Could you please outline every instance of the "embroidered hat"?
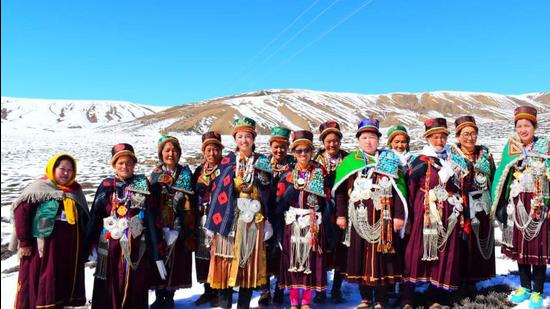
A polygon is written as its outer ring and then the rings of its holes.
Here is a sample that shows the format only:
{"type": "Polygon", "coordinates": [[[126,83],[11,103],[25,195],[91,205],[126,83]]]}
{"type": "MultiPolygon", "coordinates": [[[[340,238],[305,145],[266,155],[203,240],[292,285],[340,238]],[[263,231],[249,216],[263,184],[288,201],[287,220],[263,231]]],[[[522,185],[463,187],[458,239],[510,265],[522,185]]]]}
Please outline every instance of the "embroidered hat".
{"type": "Polygon", "coordinates": [[[461,130],[466,127],[469,126],[475,128],[475,129],[477,133],[478,129],[474,116],[461,116],[455,120],[455,133],[457,136],[459,135],[461,130]]]}
{"type": "Polygon", "coordinates": [[[308,145],[312,150],[314,149],[313,138],[313,133],[309,131],[305,130],[300,130],[292,132],[291,139],[292,137],[292,142],[290,146],[290,150],[293,150],[297,145],[304,144],[308,145]]]}
{"type": "Polygon", "coordinates": [[[201,152],[202,150],[203,152],[207,145],[213,144],[217,145],[220,149],[220,150],[224,148],[224,147],[221,141],[221,136],[218,132],[214,131],[208,131],[202,135],[202,139],[201,152]]]}
{"type": "Polygon", "coordinates": [[[255,138],[257,134],[257,133],[255,129],[256,125],[256,123],[253,119],[246,117],[239,117],[234,120],[232,124],[233,124],[234,129],[233,130],[233,136],[235,137],[236,133],[241,132],[247,132],[251,133],[255,138]]]}
{"type": "Polygon", "coordinates": [[[166,144],[166,143],[170,142],[176,149],[178,154],[178,157],[181,156],[182,150],[178,139],[172,136],[167,135],[160,137],[158,144],[158,152],[159,162],[163,162],[162,152],[166,144]]]}
{"type": "Polygon", "coordinates": [[[273,127],[271,131],[271,137],[269,141],[269,145],[270,144],[275,141],[286,143],[289,143],[289,139],[291,131],[287,128],[283,127],[273,127]]]}
{"type": "Polygon", "coordinates": [[[358,128],[356,133],[356,137],[359,138],[360,135],[364,132],[370,132],[375,133],[380,138],[381,134],[379,130],[379,120],[374,118],[369,118],[367,117],[360,121],[358,125],[358,128]]]}
{"type": "Polygon", "coordinates": [[[435,133],[444,133],[448,135],[450,133],[447,127],[447,123],[445,118],[431,118],[424,121],[425,129],[425,131],[422,136],[423,137],[425,138],[435,133]]]}
{"type": "Polygon", "coordinates": [[[537,123],[537,111],[534,107],[528,106],[519,106],[521,107],[517,107],[514,111],[514,121],[516,122],[521,119],[525,119],[530,120],[535,126],[537,123]]]}
{"type": "Polygon", "coordinates": [[[390,145],[392,141],[395,137],[399,135],[404,135],[406,138],[408,143],[410,140],[410,138],[406,129],[403,125],[398,124],[393,126],[388,130],[387,135],[387,145],[390,145]]]}
{"type": "Polygon", "coordinates": [[[331,120],[321,124],[319,128],[320,135],[319,136],[319,140],[323,141],[326,136],[331,133],[333,133],[337,134],[340,138],[341,140],[342,136],[342,135],[339,124],[335,121],[331,120]]]}
{"type": "Polygon", "coordinates": [[[133,146],[129,144],[125,143],[119,143],[112,147],[112,155],[111,164],[114,166],[116,162],[120,157],[125,156],[130,156],[137,164],[137,159],[135,155],[133,146]]]}

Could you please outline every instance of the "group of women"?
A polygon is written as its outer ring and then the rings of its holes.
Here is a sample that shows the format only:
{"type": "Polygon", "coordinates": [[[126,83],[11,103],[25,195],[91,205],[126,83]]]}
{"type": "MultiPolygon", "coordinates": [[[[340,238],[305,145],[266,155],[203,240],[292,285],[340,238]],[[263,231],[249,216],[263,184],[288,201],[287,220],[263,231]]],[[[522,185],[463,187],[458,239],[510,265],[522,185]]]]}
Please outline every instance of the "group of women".
{"type": "Polygon", "coordinates": [[[96,261],[92,308],[148,308],[148,289],[156,289],[154,308],[174,308],[174,290],[191,286],[192,261],[194,253],[197,280],[204,284],[204,292],[195,303],[231,308],[233,301],[233,288],[238,287],[237,308],[249,308],[253,289],[261,289],[260,305],[283,304],[283,290],[287,289],[291,308],[311,309],[312,302],[327,302],[327,271],[334,269],[331,300],[342,303],[341,285],[343,280],[357,284],[362,299],[356,308],[384,308],[388,301],[388,295],[398,281],[403,309],[415,306],[414,291],[417,284],[428,281],[427,304],[432,309],[450,303],[449,292],[495,275],[495,219],[503,231],[503,252],[518,263],[521,287],[511,295],[510,300],[517,303],[528,300],[531,308],[541,308],[546,268],[550,260],[550,138],[536,136],[537,110],[523,105],[515,110],[515,133],[505,145],[500,166],[496,168],[489,148],[477,144],[478,129],[474,116],[463,116],[455,120],[456,143],[448,143],[450,133],[445,118],[426,119],[424,136],[428,143],[418,154],[409,152],[410,139],[406,128],[397,124],[387,132],[387,147],[380,147],[381,134],[378,119],[365,118],[358,125],[356,135],[358,147],[349,154],[340,148],[342,136],[338,123],[331,121],[321,124],[319,137],[323,146],[315,155],[314,134],[306,130],[291,131],[282,127],[273,128],[270,141],[271,154],[266,156],[255,151],[256,123],[243,116],[232,123],[236,149],[222,158],[223,147],[220,133],[209,131],[202,136],[203,163],[192,172],[188,166],[179,164],[182,148],[176,137],[164,136],[158,142],[159,162],[149,176],[133,173],[137,160],[132,145],[119,143],[111,149],[114,174],[100,182],[90,211],[76,177],[76,160],[68,154],[57,155],[48,162],[45,175],[28,186],[12,206],[15,230],[12,245],[19,249],[20,265],[15,308],[81,306],[86,303],[84,284],[84,262],[89,259],[96,261]],[[274,276],[276,289],[271,297],[269,276],[274,276]]]}

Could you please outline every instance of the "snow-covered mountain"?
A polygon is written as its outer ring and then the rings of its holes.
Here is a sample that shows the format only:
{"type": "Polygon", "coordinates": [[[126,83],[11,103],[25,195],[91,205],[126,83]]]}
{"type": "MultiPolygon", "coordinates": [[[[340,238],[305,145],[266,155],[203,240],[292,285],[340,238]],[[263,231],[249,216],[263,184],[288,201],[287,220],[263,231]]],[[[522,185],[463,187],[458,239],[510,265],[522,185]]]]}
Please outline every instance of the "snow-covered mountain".
{"type": "Polygon", "coordinates": [[[132,122],[137,127],[145,127],[154,126],[156,130],[163,130],[173,132],[202,133],[209,129],[217,130],[225,134],[231,134],[231,120],[238,115],[245,115],[256,120],[260,133],[268,133],[273,126],[281,125],[294,129],[310,129],[316,131],[320,123],[332,119],[339,121],[344,130],[354,130],[357,123],[366,116],[374,116],[380,119],[384,128],[400,122],[411,127],[419,127],[427,117],[445,117],[451,121],[457,117],[468,114],[475,115],[480,123],[512,119],[514,107],[526,104],[536,107],[541,114],[550,112],[550,92],[534,93],[519,95],[505,95],[490,93],[453,92],[449,91],[418,93],[397,93],[377,95],[367,95],[351,93],[339,93],[304,90],[264,90],[260,91],[213,99],[193,104],[181,105],[139,118],[132,122]]]}
{"type": "Polygon", "coordinates": [[[61,128],[89,128],[129,121],[141,117],[155,113],[166,107],[149,106],[141,105],[128,102],[120,101],[80,100],[57,100],[33,99],[6,97],[1,97],[1,116],[2,128],[33,129],[55,130],[61,128]]]}

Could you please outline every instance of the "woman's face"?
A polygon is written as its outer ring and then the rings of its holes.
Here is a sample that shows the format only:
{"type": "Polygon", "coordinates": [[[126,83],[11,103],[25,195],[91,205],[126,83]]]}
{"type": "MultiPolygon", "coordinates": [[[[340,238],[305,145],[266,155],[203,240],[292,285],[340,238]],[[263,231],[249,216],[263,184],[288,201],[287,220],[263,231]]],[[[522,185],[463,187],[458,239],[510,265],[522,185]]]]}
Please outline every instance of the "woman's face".
{"type": "Polygon", "coordinates": [[[279,162],[280,162],[285,159],[286,155],[287,155],[288,143],[277,141],[273,141],[271,144],[271,151],[274,158],[279,162]]]}
{"type": "Polygon", "coordinates": [[[336,156],[340,150],[341,140],[339,135],[335,133],[328,133],[323,140],[323,145],[327,152],[330,156],[336,156]]]}
{"type": "Polygon", "coordinates": [[[467,148],[474,148],[477,142],[477,131],[474,127],[468,126],[463,128],[458,136],[458,139],[461,145],[467,148]]]}
{"type": "Polygon", "coordinates": [[[216,165],[220,162],[221,158],[221,148],[214,144],[208,144],[204,149],[204,155],[205,159],[209,164],[216,165]]]}
{"type": "Polygon", "coordinates": [[[123,180],[124,180],[133,176],[134,174],[135,163],[134,159],[130,156],[124,155],[126,156],[122,156],[116,161],[114,166],[116,175],[123,180]]]}
{"type": "Polygon", "coordinates": [[[172,142],[166,142],[163,147],[162,154],[163,161],[165,165],[171,167],[175,167],[178,162],[179,162],[180,156],[181,155],[176,147],[174,146],[172,142]]]}
{"type": "Polygon", "coordinates": [[[370,155],[374,155],[376,153],[378,145],[379,145],[379,139],[378,135],[372,132],[362,132],[360,136],[358,138],[359,147],[365,152],[370,155]]]}
{"type": "Polygon", "coordinates": [[[252,148],[254,144],[254,137],[252,133],[248,132],[239,132],[235,134],[235,139],[237,146],[237,148],[242,152],[243,152],[247,153],[252,152],[252,148]]]}
{"type": "Polygon", "coordinates": [[[310,146],[302,144],[298,144],[293,150],[294,156],[298,164],[302,167],[306,167],[311,159],[312,157],[312,151],[313,151],[310,146]]]}
{"type": "Polygon", "coordinates": [[[403,153],[407,151],[408,145],[408,141],[407,137],[403,134],[399,134],[393,138],[390,144],[391,144],[391,148],[398,152],[399,153],[403,153]]]}
{"type": "Polygon", "coordinates": [[[526,119],[521,119],[516,122],[516,124],[515,129],[517,134],[519,137],[522,144],[527,145],[531,143],[534,139],[534,136],[536,128],[531,121],[530,121],[526,119]]]}
{"type": "Polygon", "coordinates": [[[433,133],[427,137],[428,143],[438,151],[442,151],[445,147],[447,140],[448,135],[445,133],[433,133]]]}
{"type": "Polygon", "coordinates": [[[55,168],[54,175],[55,180],[57,184],[62,185],[66,185],[73,180],[74,176],[75,173],[73,164],[71,160],[67,159],[62,159],[59,163],[59,165],[55,168]]]}

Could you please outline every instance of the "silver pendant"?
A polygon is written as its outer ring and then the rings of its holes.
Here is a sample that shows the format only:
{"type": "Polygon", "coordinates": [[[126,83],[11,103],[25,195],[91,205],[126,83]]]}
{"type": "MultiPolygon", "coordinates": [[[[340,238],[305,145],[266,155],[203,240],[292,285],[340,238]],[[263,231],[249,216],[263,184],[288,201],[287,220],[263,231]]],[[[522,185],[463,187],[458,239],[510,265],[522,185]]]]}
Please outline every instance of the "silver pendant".
{"type": "Polygon", "coordinates": [[[365,178],[359,177],[361,178],[357,178],[354,182],[354,187],[359,189],[362,190],[370,190],[369,181],[365,178]]]}
{"type": "Polygon", "coordinates": [[[305,185],[305,179],[301,178],[298,178],[297,181],[297,185],[301,186],[305,185]]]}
{"type": "Polygon", "coordinates": [[[131,196],[131,208],[139,208],[143,209],[145,205],[145,201],[146,199],[145,195],[138,193],[134,192],[131,196]]]}
{"type": "Polygon", "coordinates": [[[141,220],[138,215],[131,217],[129,224],[130,233],[134,239],[138,237],[142,234],[143,230],[143,226],[141,220]]]}

